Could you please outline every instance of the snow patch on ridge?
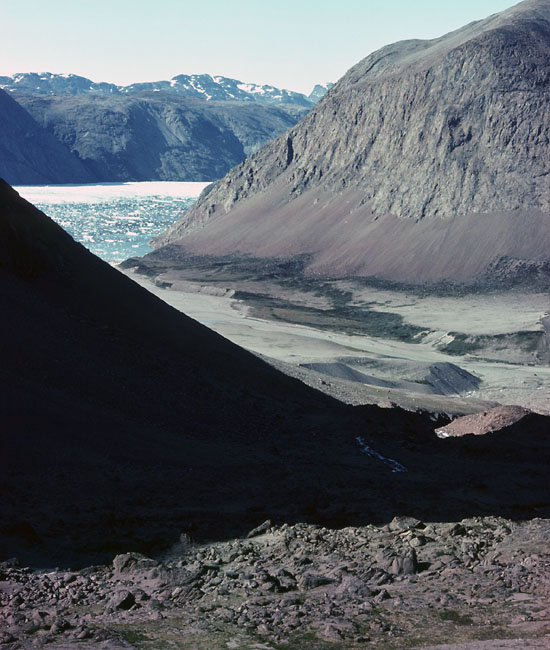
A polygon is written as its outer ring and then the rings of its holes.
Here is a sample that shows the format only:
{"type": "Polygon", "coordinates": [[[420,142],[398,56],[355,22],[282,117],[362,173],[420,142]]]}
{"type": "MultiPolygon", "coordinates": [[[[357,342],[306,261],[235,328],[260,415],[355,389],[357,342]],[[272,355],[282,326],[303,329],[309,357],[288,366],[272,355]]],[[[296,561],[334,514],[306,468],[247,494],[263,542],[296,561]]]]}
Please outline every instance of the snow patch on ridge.
{"type": "MultiPolygon", "coordinates": [[[[10,77],[4,76],[0,77],[3,82],[0,87],[9,92],[17,90],[34,94],[56,95],[62,94],[105,93],[120,93],[124,94],[155,91],[163,91],[174,92],[181,95],[202,96],[209,100],[228,100],[255,101],[278,104],[282,102],[295,104],[306,107],[313,106],[323,93],[319,91],[313,96],[308,97],[304,94],[279,88],[266,84],[244,83],[239,80],[206,74],[194,75],[178,75],[169,80],[135,83],[123,86],[102,82],[98,83],[71,73],[56,74],[47,72],[39,73],[18,73],[10,77]]],[[[320,89],[321,85],[315,87],[320,89]]]]}

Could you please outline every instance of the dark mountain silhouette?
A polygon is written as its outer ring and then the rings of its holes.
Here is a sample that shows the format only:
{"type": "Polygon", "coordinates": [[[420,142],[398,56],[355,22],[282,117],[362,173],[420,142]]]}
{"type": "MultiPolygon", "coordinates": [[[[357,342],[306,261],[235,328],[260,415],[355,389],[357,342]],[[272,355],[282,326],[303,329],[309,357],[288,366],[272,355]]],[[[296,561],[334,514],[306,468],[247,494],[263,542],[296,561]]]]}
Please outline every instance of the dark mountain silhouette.
{"type": "Polygon", "coordinates": [[[334,276],[371,276],[407,282],[447,280],[468,281],[486,275],[550,275],[550,185],[547,166],[550,159],[550,0],[527,0],[513,8],[431,41],[409,40],[385,47],[355,65],[299,124],[244,162],[210,188],[173,228],[156,240],[156,247],[175,243],[185,254],[214,256],[239,252],[259,257],[290,258],[307,255],[306,273],[334,276]]]}
{"type": "Polygon", "coordinates": [[[0,176],[8,178],[15,183],[24,182],[30,184],[55,183],[85,183],[93,180],[91,175],[82,162],[76,158],[66,146],[61,143],[50,133],[35,121],[29,113],[4,91],[0,90],[0,114],[2,118],[0,124],[0,176]]]}
{"type": "Polygon", "coordinates": [[[337,402],[274,370],[267,364],[168,306],[72,240],[61,228],[0,181],[0,346],[2,474],[0,478],[0,555],[48,566],[109,558],[117,550],[150,550],[171,545],[182,531],[200,539],[239,535],[270,516],[275,521],[309,521],[334,525],[387,520],[402,513],[439,520],[486,513],[504,513],[516,517],[543,516],[548,508],[548,419],[530,414],[506,433],[439,441],[433,429],[447,420],[393,409],[351,408],[337,402]],[[364,453],[364,444],[407,467],[407,472],[395,473],[377,455],[364,453]]]}

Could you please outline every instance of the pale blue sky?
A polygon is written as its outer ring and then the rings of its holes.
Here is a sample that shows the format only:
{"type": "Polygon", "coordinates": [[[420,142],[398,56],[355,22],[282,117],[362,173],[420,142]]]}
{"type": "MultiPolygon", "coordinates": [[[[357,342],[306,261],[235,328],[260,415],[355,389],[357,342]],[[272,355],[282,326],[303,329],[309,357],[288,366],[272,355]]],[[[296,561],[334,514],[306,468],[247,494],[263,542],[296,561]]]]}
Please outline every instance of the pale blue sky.
{"type": "Polygon", "coordinates": [[[432,38],[511,6],[514,0],[343,0],[194,0],[149,0],[0,0],[0,75],[28,72],[74,73],[99,81],[127,84],[133,82],[167,79],[179,74],[207,73],[235,78],[245,82],[268,83],[281,87],[308,93],[316,82],[335,81],[364,56],[386,44],[408,38],[432,38]]]}

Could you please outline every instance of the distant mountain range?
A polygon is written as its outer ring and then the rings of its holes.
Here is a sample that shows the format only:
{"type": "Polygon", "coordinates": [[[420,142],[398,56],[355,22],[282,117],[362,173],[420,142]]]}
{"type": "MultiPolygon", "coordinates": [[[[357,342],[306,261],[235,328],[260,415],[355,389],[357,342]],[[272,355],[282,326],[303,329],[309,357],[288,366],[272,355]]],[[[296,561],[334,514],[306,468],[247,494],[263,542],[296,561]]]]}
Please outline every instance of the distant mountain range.
{"type": "Polygon", "coordinates": [[[18,184],[44,184],[53,182],[80,183],[93,182],[93,178],[82,160],[72,153],[68,147],[57,139],[53,133],[44,128],[11,96],[0,90],[0,177],[18,184]]]}
{"type": "Polygon", "coordinates": [[[265,85],[246,83],[230,78],[206,74],[196,75],[178,75],[169,80],[140,83],[134,83],[127,86],[121,86],[105,82],[96,83],[87,78],[72,74],[55,74],[45,72],[41,73],[18,73],[12,76],[0,76],[0,88],[8,92],[13,92],[46,95],[78,95],[94,93],[101,94],[120,95],[147,92],[158,92],[171,93],[187,97],[196,97],[218,101],[239,101],[258,102],[268,104],[288,104],[312,108],[334,83],[317,84],[309,95],[265,85]]]}
{"type": "Polygon", "coordinates": [[[234,254],[267,258],[307,260],[305,273],[335,277],[362,276],[405,282],[512,280],[547,282],[550,275],[550,0],[527,0],[514,7],[434,40],[410,40],[383,47],[355,65],[299,124],[234,169],[206,192],[170,231],[157,239],[156,246],[171,244],[164,254],[224,256],[234,254]]]}
{"type": "MultiPolygon", "coordinates": [[[[275,106],[249,102],[220,102],[163,93],[141,93],[128,95],[12,95],[38,125],[65,147],[87,170],[91,182],[115,182],[157,180],[184,181],[207,181],[219,178],[253,152],[295,124],[309,109],[293,106],[291,111],[275,106]]],[[[63,175],[52,182],[74,182],[63,175]]]]}
{"type": "Polygon", "coordinates": [[[332,84],[316,85],[309,98],[299,93],[207,75],[179,76],[171,80],[122,87],[104,83],[97,84],[78,75],[65,75],[26,73],[0,79],[0,145],[0,176],[15,185],[50,183],[115,182],[157,180],[180,181],[209,181],[219,179],[231,168],[291,127],[310,110],[332,84]]]}

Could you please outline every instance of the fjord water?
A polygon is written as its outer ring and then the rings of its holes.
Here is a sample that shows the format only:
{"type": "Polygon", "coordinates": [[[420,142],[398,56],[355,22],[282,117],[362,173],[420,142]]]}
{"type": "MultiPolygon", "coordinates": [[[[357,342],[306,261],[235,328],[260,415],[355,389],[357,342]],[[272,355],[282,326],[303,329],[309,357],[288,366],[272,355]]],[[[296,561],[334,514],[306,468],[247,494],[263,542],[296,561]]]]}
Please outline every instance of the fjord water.
{"type": "Polygon", "coordinates": [[[209,183],[203,182],[129,182],[101,184],[20,186],[15,188],[21,196],[32,203],[69,232],[75,239],[101,258],[111,263],[118,263],[130,257],[143,255],[151,251],[148,241],[164,230],[179,217],[182,211],[189,207],[209,183]]]}

